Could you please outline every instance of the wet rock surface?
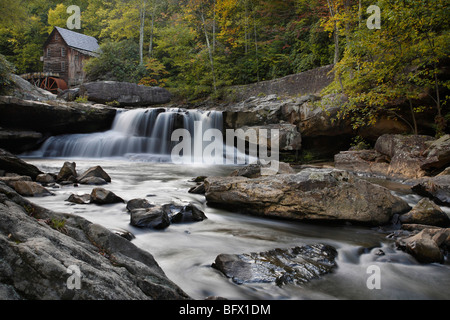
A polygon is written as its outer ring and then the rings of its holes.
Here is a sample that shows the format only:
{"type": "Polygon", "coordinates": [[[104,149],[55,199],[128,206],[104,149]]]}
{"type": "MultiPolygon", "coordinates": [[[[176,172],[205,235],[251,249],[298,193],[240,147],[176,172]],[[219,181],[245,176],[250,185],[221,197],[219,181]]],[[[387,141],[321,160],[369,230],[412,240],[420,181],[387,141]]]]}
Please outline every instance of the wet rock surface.
{"type": "Polygon", "coordinates": [[[389,190],[361,179],[346,171],[329,169],[305,169],[296,174],[282,174],[251,179],[244,177],[210,177],[205,180],[206,199],[209,205],[222,207],[231,210],[258,215],[277,218],[285,218],[297,220],[316,220],[332,222],[351,222],[372,225],[381,225],[389,222],[394,214],[400,214],[409,211],[410,207],[404,200],[391,194],[389,190]]]}
{"type": "Polygon", "coordinates": [[[96,166],[90,168],[82,174],[77,179],[80,184],[103,184],[110,183],[111,179],[109,175],[105,172],[101,166],[96,166]]]}
{"type": "Polygon", "coordinates": [[[127,206],[127,208],[130,212],[130,224],[137,227],[144,228],[149,228],[159,230],[164,229],[175,223],[186,223],[203,221],[207,218],[203,211],[198,208],[193,204],[190,203],[186,205],[173,203],[158,205],[153,205],[144,199],[132,199],[127,206]]]}
{"type": "Polygon", "coordinates": [[[145,106],[168,103],[171,99],[171,94],[166,89],[158,87],[149,87],[132,83],[109,81],[98,81],[96,82],[86,83],[80,86],[79,94],[83,96],[87,96],[88,100],[99,103],[116,102],[121,106],[145,106]]]}
{"type": "Polygon", "coordinates": [[[7,172],[19,174],[19,175],[28,176],[35,180],[37,176],[43,173],[43,172],[33,165],[27,163],[11,153],[5,150],[0,149],[0,169],[7,172]]]}
{"type": "Polygon", "coordinates": [[[440,207],[430,200],[425,198],[420,200],[418,204],[409,212],[400,216],[399,219],[402,224],[419,224],[435,226],[441,227],[445,227],[450,225],[450,219],[444,211],[440,207]]]}
{"type": "Polygon", "coordinates": [[[410,254],[420,262],[423,263],[443,263],[446,255],[448,257],[450,249],[450,228],[443,228],[423,227],[420,232],[408,233],[404,236],[401,236],[396,239],[396,244],[398,248],[410,254]]]}
{"type": "Polygon", "coordinates": [[[422,196],[427,197],[431,199],[437,203],[441,205],[450,206],[450,175],[439,175],[434,177],[425,177],[421,179],[416,181],[412,181],[413,185],[411,189],[416,193],[422,196]]]}
{"type": "Polygon", "coordinates": [[[89,204],[91,200],[91,195],[89,194],[85,194],[81,195],[71,194],[68,199],[64,200],[75,204],[89,204]]]}
{"type": "Polygon", "coordinates": [[[180,300],[190,298],[180,288],[168,279],[151,254],[137,247],[128,240],[102,227],[77,216],[54,212],[35,205],[23,198],[0,181],[0,300],[19,299],[42,300],[121,300],[144,299],[180,300]],[[67,283],[70,275],[67,270],[72,266],[77,266],[81,274],[81,290],[70,289],[67,283]]]}
{"type": "Polygon", "coordinates": [[[310,245],[302,246],[286,249],[276,249],[264,252],[243,254],[221,254],[216,257],[212,267],[222,272],[226,277],[231,278],[233,282],[238,284],[253,283],[271,283],[281,286],[288,283],[299,284],[303,284],[333,271],[337,266],[336,262],[337,252],[334,247],[324,244],[314,244],[310,245]]]}
{"type": "Polygon", "coordinates": [[[103,188],[94,188],[90,194],[91,198],[91,203],[93,203],[101,205],[118,203],[122,203],[126,202],[123,199],[112,192],[103,188]]]}

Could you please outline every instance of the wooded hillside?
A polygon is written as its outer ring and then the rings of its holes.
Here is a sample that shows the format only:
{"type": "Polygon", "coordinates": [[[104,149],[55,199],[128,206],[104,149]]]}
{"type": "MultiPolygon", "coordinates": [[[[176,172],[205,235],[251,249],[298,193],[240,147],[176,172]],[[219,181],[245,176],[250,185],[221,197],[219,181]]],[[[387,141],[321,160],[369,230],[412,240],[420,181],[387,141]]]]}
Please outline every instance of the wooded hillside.
{"type": "Polygon", "coordinates": [[[42,45],[54,26],[66,27],[70,14],[66,12],[69,5],[78,5],[81,10],[81,29],[76,31],[98,38],[103,54],[97,59],[91,59],[86,67],[90,80],[116,80],[133,82],[153,86],[165,86],[180,96],[191,100],[209,96],[220,98],[224,87],[269,80],[335,63],[336,80],[329,92],[345,93],[350,100],[342,109],[341,117],[351,117],[356,127],[373,123],[382,111],[401,116],[399,105],[410,113],[411,117],[408,121],[414,132],[416,115],[433,108],[436,115],[436,128],[438,133],[443,132],[448,117],[446,109],[449,88],[448,65],[450,50],[450,8],[447,0],[395,0],[261,0],[72,0],[68,1],[54,0],[3,0],[0,6],[0,54],[15,66],[17,73],[41,71],[42,45]],[[377,23],[372,4],[379,8],[379,26],[373,28],[377,23]]]}

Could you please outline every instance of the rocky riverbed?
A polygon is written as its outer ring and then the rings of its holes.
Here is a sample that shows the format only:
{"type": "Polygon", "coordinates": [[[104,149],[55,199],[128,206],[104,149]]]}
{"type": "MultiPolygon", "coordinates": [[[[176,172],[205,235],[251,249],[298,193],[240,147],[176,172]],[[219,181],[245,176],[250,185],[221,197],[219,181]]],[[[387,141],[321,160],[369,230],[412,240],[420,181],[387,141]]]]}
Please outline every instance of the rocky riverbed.
{"type": "MultiPolygon", "coordinates": [[[[210,296],[243,297],[239,291],[256,290],[256,295],[245,293],[247,297],[270,299],[294,290],[292,297],[304,297],[305,292],[323,297],[324,289],[311,293],[316,281],[330,281],[347,269],[349,260],[371,256],[374,263],[383,263],[389,278],[393,275],[389,266],[414,265],[433,269],[437,276],[446,270],[433,265],[447,266],[450,234],[448,215],[426,198],[414,204],[383,187],[346,170],[310,168],[264,177],[255,174],[255,167],[242,168],[235,172],[226,167],[227,174],[214,175],[220,168],[210,168],[204,172],[208,176],[190,181],[195,173],[195,166],[183,174],[187,178],[164,191],[173,178],[145,176],[136,165],[127,168],[127,163],[109,164],[104,168],[99,166],[57,161],[61,167],[49,166],[39,160],[24,161],[16,158],[19,169],[9,169],[1,179],[3,244],[2,249],[8,257],[2,265],[2,291],[5,298],[50,299],[66,298],[81,299],[134,299],[138,297],[164,299],[206,298],[210,296]],[[81,265],[87,292],[73,292],[64,287],[66,270],[71,265],[81,265]],[[46,189],[51,194],[44,197],[40,194],[20,196],[21,189],[14,183],[22,179],[46,189]],[[103,177],[102,192],[103,204],[91,201],[96,185],[79,183],[87,177],[103,177]],[[347,240],[337,240],[333,234],[345,230],[350,240],[355,232],[361,234],[351,259],[347,240]],[[133,225],[133,212],[149,216],[146,221],[166,221],[165,228],[153,227],[158,224],[133,225]],[[310,203],[316,212],[307,212],[300,207],[289,205],[288,196],[292,192],[292,198],[310,203]],[[237,219],[238,225],[229,225],[228,210],[237,207],[241,208],[237,214],[250,220],[237,219]],[[39,170],[40,174],[34,177],[23,178],[23,164],[39,170]],[[192,272],[188,277],[181,274],[179,256],[188,261],[198,261],[190,265],[181,264],[192,272]],[[219,285],[216,290],[195,289],[197,281],[219,285]],[[205,195],[187,193],[197,183],[204,184],[205,195]],[[67,201],[70,195],[80,197],[85,193],[91,198],[75,203],[67,201]],[[326,191],[347,196],[329,198],[334,204],[322,200],[326,191]],[[302,229],[317,232],[313,237],[298,236],[302,229]],[[94,288],[94,281],[109,282],[115,285],[94,288]],[[313,222],[320,220],[321,224],[303,225],[308,214],[313,222]],[[213,208],[218,199],[222,201],[227,210],[213,208]],[[258,187],[267,193],[266,203],[259,195],[258,187]],[[358,198],[352,190],[355,186],[362,191],[358,198]],[[72,212],[63,214],[42,208],[46,205],[59,212],[72,212]],[[56,180],[44,182],[44,175],[49,175],[56,180]],[[264,210],[254,208],[268,208],[266,217],[260,217],[264,210]],[[270,213],[278,211],[290,214],[276,216],[270,213]],[[286,203],[276,194],[286,194],[286,203]],[[20,260],[22,268],[11,267],[20,260]],[[116,182],[132,178],[124,185],[116,182]],[[307,198],[318,199],[315,206],[307,198]],[[296,235],[287,233],[287,225],[296,235]],[[32,252],[34,259],[22,252],[32,252]],[[243,190],[241,184],[253,186],[243,190]],[[39,286],[32,286],[30,281],[37,282],[39,286]],[[192,255],[187,259],[182,251],[192,255]],[[381,219],[374,211],[377,206],[381,219]],[[116,292],[121,286],[128,289],[116,292]],[[254,222],[249,214],[256,214],[254,222]],[[51,278],[52,271],[59,275],[51,278]],[[155,251],[156,261],[151,257],[155,251]]],[[[167,164],[164,168],[165,175],[173,169],[167,164]]],[[[157,165],[147,164],[145,170],[157,165]]]]}
{"type": "MultiPolygon", "coordinates": [[[[138,162],[140,155],[117,159],[47,159],[19,158],[8,151],[18,153],[36,148],[50,135],[97,132],[110,129],[118,112],[117,108],[98,104],[63,101],[17,80],[23,87],[11,97],[0,97],[0,146],[9,150],[0,149],[0,206],[1,232],[0,297],[10,299],[202,299],[221,296],[230,299],[393,298],[449,298],[450,208],[450,137],[446,135],[438,139],[423,135],[403,135],[408,129],[397,121],[384,117],[374,126],[354,131],[347,121],[333,119],[345,98],[340,95],[320,96],[311,91],[300,97],[258,94],[241,101],[218,104],[207,103],[183,106],[203,110],[220,109],[224,129],[279,129],[281,152],[296,157],[305,150],[321,157],[334,156],[334,162],[327,166],[279,164],[279,172],[267,175],[267,169],[259,165],[241,166],[181,166],[169,163],[138,162]],[[370,291],[366,285],[367,271],[375,265],[382,269],[383,291],[370,291]],[[83,290],[75,292],[66,281],[73,266],[81,269],[83,290]],[[374,149],[346,149],[356,133],[373,142],[374,149]]],[[[133,120],[149,112],[139,110],[133,120]]],[[[185,109],[177,109],[181,113],[189,114],[185,109]]],[[[168,103],[162,111],[171,109],[168,103]]]]}

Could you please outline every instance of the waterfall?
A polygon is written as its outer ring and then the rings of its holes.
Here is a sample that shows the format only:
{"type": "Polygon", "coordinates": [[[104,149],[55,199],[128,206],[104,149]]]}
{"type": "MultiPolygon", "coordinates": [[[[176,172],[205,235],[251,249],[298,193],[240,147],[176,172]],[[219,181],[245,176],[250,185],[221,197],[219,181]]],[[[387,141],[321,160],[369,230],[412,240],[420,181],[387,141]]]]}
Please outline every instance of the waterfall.
{"type": "Polygon", "coordinates": [[[170,162],[171,151],[176,143],[171,140],[172,134],[176,129],[186,129],[194,139],[209,129],[215,129],[223,131],[223,121],[222,112],[214,111],[187,110],[175,108],[158,108],[154,109],[136,109],[128,111],[118,111],[111,129],[107,131],[89,134],[76,134],[53,136],[46,140],[40,149],[30,155],[35,157],[68,158],[126,158],[134,160],[153,161],[165,161],[170,162]],[[199,122],[202,132],[198,132],[199,122]]]}

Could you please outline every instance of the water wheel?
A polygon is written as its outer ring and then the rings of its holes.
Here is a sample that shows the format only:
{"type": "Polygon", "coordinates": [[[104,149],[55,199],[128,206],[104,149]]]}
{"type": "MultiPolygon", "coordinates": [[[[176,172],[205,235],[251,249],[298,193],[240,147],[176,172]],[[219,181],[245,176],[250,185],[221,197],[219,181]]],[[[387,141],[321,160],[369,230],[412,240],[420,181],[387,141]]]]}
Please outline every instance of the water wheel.
{"type": "Polygon", "coordinates": [[[58,89],[63,90],[69,89],[66,83],[63,79],[61,79],[53,77],[45,77],[41,82],[40,86],[41,88],[51,92],[54,94],[58,94],[58,89]]]}

